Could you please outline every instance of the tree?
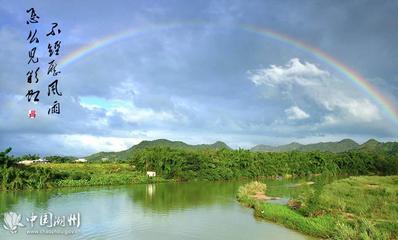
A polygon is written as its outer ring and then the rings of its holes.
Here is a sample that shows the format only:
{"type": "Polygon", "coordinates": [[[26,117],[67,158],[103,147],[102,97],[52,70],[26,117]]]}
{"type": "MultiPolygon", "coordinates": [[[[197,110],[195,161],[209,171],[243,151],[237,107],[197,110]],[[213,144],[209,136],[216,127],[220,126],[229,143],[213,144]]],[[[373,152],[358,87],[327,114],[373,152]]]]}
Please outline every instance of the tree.
{"type": "Polygon", "coordinates": [[[13,161],[12,157],[8,156],[8,153],[10,153],[12,149],[13,148],[7,148],[4,152],[0,152],[0,166],[8,167],[13,164],[14,161],[13,161]]]}

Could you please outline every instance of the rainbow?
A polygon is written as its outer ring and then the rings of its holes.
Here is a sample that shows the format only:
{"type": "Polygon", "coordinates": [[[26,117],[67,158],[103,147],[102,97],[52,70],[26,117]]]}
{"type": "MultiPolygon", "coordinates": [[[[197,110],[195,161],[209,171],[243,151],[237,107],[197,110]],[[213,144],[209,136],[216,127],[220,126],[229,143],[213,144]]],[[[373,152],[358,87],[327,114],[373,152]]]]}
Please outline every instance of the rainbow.
{"type": "MultiPolygon", "coordinates": [[[[341,62],[334,57],[327,53],[298,39],[292,37],[282,33],[277,32],[268,28],[250,25],[239,25],[238,28],[253,33],[278,41],[302,50],[309,53],[326,64],[330,66],[345,76],[360,90],[372,99],[384,112],[392,121],[398,125],[398,111],[393,103],[381,92],[357,72],[341,62]]],[[[79,48],[62,58],[59,65],[61,69],[87,56],[99,49],[104,48],[122,40],[127,39],[142,33],[161,30],[165,30],[177,27],[202,24],[203,22],[194,21],[196,22],[187,22],[181,23],[179,22],[136,27],[103,37],[79,48]]]]}
{"type": "Polygon", "coordinates": [[[398,111],[393,103],[381,92],[357,72],[353,69],[345,65],[334,57],[327,53],[298,39],[292,37],[282,33],[277,32],[267,28],[249,25],[242,25],[243,29],[247,30],[247,31],[262,35],[298,48],[306,51],[310,53],[318,59],[332,67],[336,70],[341,73],[354,83],[354,85],[368,96],[377,103],[379,107],[383,110],[392,121],[398,124],[398,111]]]}
{"type": "Polygon", "coordinates": [[[99,49],[101,49],[114,44],[121,41],[135,36],[139,34],[153,32],[181,27],[200,25],[202,23],[198,21],[192,21],[188,22],[184,22],[182,25],[180,22],[170,22],[162,24],[137,26],[117,33],[111,34],[91,42],[73,51],[61,59],[59,66],[60,68],[64,68],[73,63],[89,55],[99,49]]]}

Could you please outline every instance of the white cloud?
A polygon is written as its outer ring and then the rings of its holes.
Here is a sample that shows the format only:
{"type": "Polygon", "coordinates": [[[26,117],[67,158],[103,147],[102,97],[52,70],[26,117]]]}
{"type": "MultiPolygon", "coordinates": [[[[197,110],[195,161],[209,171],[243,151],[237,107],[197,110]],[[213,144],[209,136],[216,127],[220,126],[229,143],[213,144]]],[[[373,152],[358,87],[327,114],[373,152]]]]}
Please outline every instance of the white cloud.
{"type": "Polygon", "coordinates": [[[320,69],[315,65],[307,62],[301,63],[299,59],[293,58],[284,66],[278,66],[272,65],[268,68],[249,71],[250,76],[249,77],[251,81],[257,85],[267,85],[273,87],[283,84],[288,85],[296,84],[306,86],[310,86],[319,85],[319,80],[325,78],[330,77],[330,74],[326,71],[320,69]]]}
{"type": "Polygon", "coordinates": [[[150,122],[154,123],[159,122],[182,122],[186,120],[184,115],[178,114],[171,111],[156,111],[150,108],[140,108],[134,105],[133,101],[127,101],[116,99],[107,99],[95,97],[88,98],[81,98],[81,106],[89,110],[93,110],[97,108],[106,110],[105,116],[108,117],[117,116],[121,117],[125,121],[131,123],[150,122]]]}
{"type": "Polygon", "coordinates": [[[71,135],[58,135],[57,138],[62,139],[61,141],[65,148],[72,149],[78,147],[80,151],[84,150],[84,152],[91,153],[102,151],[121,151],[127,149],[133,145],[138,143],[144,139],[127,138],[113,137],[108,137],[88,135],[78,134],[73,134],[71,135]]]}
{"type": "MultiPolygon", "coordinates": [[[[283,98],[288,100],[295,106],[297,101],[301,104],[306,104],[313,114],[310,115],[322,115],[320,124],[329,125],[338,124],[343,125],[347,123],[369,123],[381,120],[382,116],[379,110],[375,104],[365,97],[351,85],[347,81],[343,81],[326,71],[311,63],[306,62],[302,63],[299,59],[293,58],[284,66],[279,66],[271,65],[270,67],[253,71],[249,71],[249,79],[257,86],[264,86],[263,90],[266,97],[271,98],[283,98]]],[[[292,107],[284,111],[288,115],[288,119],[301,119],[308,118],[310,114],[302,111],[301,109],[292,107]]]]}
{"type": "Polygon", "coordinates": [[[293,106],[285,110],[285,112],[289,120],[300,120],[305,119],[310,117],[311,116],[297,106],[293,106]]]}
{"type": "MultiPolygon", "coordinates": [[[[359,120],[362,122],[371,122],[381,120],[381,115],[380,117],[379,109],[367,99],[355,99],[350,97],[344,96],[340,96],[342,97],[331,99],[325,99],[322,102],[323,106],[332,113],[336,110],[340,109],[344,110],[340,113],[340,119],[335,118],[338,116],[327,115],[325,119],[332,119],[330,118],[336,119],[332,122],[336,123],[339,122],[348,121],[354,119],[359,120]]],[[[327,123],[331,123],[331,121],[324,121],[327,123]]]]}

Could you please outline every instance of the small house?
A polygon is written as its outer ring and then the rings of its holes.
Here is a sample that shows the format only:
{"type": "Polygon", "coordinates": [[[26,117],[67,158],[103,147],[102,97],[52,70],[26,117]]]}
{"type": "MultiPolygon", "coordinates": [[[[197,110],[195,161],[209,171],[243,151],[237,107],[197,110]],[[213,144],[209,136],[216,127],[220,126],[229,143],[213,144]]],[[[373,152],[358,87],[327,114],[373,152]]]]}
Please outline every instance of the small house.
{"type": "Polygon", "coordinates": [[[33,160],[33,163],[38,164],[45,164],[49,162],[48,160],[44,159],[40,159],[42,158],[35,160],[33,160]]]}
{"type": "Polygon", "coordinates": [[[156,177],[156,172],[154,171],[147,171],[146,173],[148,177],[156,177]]]}
{"type": "Polygon", "coordinates": [[[25,166],[33,164],[33,160],[23,160],[21,161],[20,161],[16,164],[25,165],[27,165],[25,166]]]}
{"type": "Polygon", "coordinates": [[[37,164],[45,164],[49,162],[48,160],[44,159],[39,158],[41,159],[31,160],[23,160],[16,163],[18,164],[23,165],[27,165],[26,166],[28,165],[37,164]]]}
{"type": "Polygon", "coordinates": [[[80,163],[85,163],[88,161],[86,159],[82,158],[78,159],[77,159],[73,162],[80,163]]]}

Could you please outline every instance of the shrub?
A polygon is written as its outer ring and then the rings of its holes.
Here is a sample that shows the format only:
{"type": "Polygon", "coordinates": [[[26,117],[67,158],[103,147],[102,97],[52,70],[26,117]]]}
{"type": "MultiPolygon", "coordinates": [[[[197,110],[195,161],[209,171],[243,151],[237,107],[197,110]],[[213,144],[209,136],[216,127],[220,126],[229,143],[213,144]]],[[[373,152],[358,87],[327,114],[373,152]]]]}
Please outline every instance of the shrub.
{"type": "Polygon", "coordinates": [[[248,196],[253,195],[259,192],[264,193],[266,192],[266,184],[256,181],[254,181],[243,186],[239,187],[238,192],[238,196],[240,197],[244,197],[248,196]]]}

